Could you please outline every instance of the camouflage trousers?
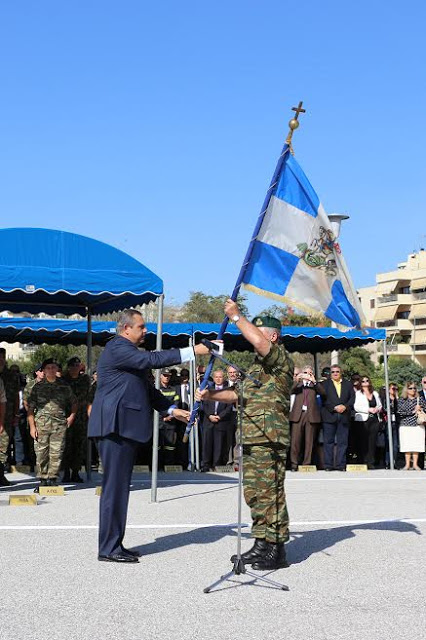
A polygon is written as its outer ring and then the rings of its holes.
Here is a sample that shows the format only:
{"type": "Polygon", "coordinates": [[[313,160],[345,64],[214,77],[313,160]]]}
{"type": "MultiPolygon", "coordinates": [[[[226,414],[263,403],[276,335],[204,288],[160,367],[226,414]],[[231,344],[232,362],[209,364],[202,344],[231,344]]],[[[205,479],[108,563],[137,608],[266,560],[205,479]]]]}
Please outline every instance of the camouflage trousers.
{"type": "Polygon", "coordinates": [[[4,429],[0,436],[0,463],[6,464],[8,456],[8,450],[13,434],[13,423],[10,421],[5,421],[4,425],[4,429]]]}
{"type": "Polygon", "coordinates": [[[268,446],[254,445],[244,445],[243,454],[244,497],[251,510],[252,526],[252,537],[264,539],[268,542],[273,543],[287,542],[289,538],[289,521],[284,486],[287,452],[286,448],[277,449],[268,446]]]}
{"type": "Polygon", "coordinates": [[[49,424],[37,425],[38,433],[38,440],[34,442],[34,446],[37,464],[37,474],[40,479],[57,478],[58,476],[64,450],[67,429],[66,424],[62,425],[51,423],[49,424]]]}
{"type": "Polygon", "coordinates": [[[75,421],[67,431],[65,448],[62,465],[62,469],[71,469],[77,471],[79,471],[86,459],[87,441],[87,421],[78,420],[78,416],[75,421]]]}

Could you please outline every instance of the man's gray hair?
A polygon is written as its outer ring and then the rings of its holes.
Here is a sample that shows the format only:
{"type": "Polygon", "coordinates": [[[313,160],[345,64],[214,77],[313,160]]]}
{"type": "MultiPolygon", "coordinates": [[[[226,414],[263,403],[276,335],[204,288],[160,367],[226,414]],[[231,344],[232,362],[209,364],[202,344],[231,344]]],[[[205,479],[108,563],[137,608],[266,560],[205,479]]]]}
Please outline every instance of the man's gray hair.
{"type": "Polygon", "coordinates": [[[116,333],[121,334],[124,330],[125,326],[133,326],[134,322],[134,315],[143,316],[140,312],[135,309],[127,309],[121,312],[117,322],[116,333]]]}

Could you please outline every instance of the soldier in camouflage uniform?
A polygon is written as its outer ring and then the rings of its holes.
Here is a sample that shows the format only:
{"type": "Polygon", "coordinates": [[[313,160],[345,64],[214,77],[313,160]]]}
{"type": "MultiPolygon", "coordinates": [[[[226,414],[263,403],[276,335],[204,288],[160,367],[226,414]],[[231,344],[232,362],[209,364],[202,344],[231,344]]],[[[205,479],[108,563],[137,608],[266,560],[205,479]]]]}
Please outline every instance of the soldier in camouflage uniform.
{"type": "MultiPolygon", "coordinates": [[[[65,445],[66,433],[68,428],[72,428],[77,409],[77,401],[70,387],[56,377],[58,366],[51,358],[44,361],[42,367],[45,375],[44,379],[33,386],[28,402],[28,419],[31,435],[35,442],[35,449],[37,461],[37,470],[42,486],[56,485],[65,445]]],[[[38,492],[39,486],[34,491],[38,492]]]]}
{"type": "Polygon", "coordinates": [[[66,443],[62,466],[64,473],[63,478],[63,482],[73,482],[80,483],[84,480],[78,475],[81,468],[86,459],[88,410],[90,390],[91,384],[89,375],[81,374],[81,360],[75,356],[70,359],[67,364],[67,370],[63,379],[71,388],[78,402],[78,408],[73,428],[67,431],[66,443]]]}
{"type": "Polygon", "coordinates": [[[6,350],[0,347],[0,378],[3,382],[6,395],[6,409],[4,423],[4,430],[0,437],[0,464],[9,466],[16,463],[12,458],[14,454],[11,450],[11,446],[14,438],[14,431],[15,427],[18,423],[19,417],[19,397],[20,383],[19,376],[14,372],[9,370],[6,363],[6,350]]]}
{"type": "MultiPolygon", "coordinates": [[[[243,384],[244,397],[242,438],[243,444],[244,497],[251,510],[252,534],[255,539],[254,546],[241,556],[243,561],[258,570],[272,570],[287,566],[284,544],[289,538],[289,521],[284,486],[287,453],[290,445],[289,414],[290,389],[293,381],[293,363],[283,346],[279,344],[281,325],[278,320],[269,316],[255,317],[252,324],[241,315],[237,304],[229,299],[225,305],[225,313],[238,327],[245,338],[253,345],[257,355],[254,363],[248,373],[263,384],[259,389],[249,378],[243,384]]],[[[230,389],[221,391],[202,390],[196,397],[234,403],[238,398],[237,391],[230,389]]]]}
{"type": "MultiPolygon", "coordinates": [[[[0,452],[6,454],[7,450],[8,442],[8,437],[4,438],[4,422],[6,407],[6,395],[3,382],[0,378],[0,452]]],[[[0,461],[0,486],[10,486],[10,482],[5,476],[4,463],[0,461]]]]}

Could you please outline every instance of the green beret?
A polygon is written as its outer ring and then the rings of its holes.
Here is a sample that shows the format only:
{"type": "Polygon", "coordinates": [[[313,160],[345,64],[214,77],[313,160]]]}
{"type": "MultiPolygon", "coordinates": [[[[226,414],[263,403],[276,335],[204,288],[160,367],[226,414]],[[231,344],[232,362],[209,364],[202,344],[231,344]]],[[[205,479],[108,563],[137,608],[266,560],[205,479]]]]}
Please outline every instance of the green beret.
{"type": "Polygon", "coordinates": [[[257,316],[252,320],[252,324],[257,327],[265,327],[275,329],[280,335],[281,331],[281,322],[277,319],[271,316],[257,316]]]}

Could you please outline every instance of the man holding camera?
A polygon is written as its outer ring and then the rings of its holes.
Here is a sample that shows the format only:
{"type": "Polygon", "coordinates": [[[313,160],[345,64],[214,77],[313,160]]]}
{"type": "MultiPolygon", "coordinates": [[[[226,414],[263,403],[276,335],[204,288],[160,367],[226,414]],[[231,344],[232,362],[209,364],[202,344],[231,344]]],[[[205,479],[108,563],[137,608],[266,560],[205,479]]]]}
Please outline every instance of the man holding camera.
{"type": "Polygon", "coordinates": [[[314,375],[313,370],[310,366],[305,366],[300,374],[298,374],[291,390],[291,394],[294,394],[294,402],[289,417],[291,425],[291,447],[290,451],[291,471],[297,471],[299,463],[300,452],[303,439],[304,439],[303,465],[311,465],[313,445],[319,429],[321,421],[320,408],[317,401],[317,395],[324,397],[325,393],[321,383],[317,383],[314,375]]]}

